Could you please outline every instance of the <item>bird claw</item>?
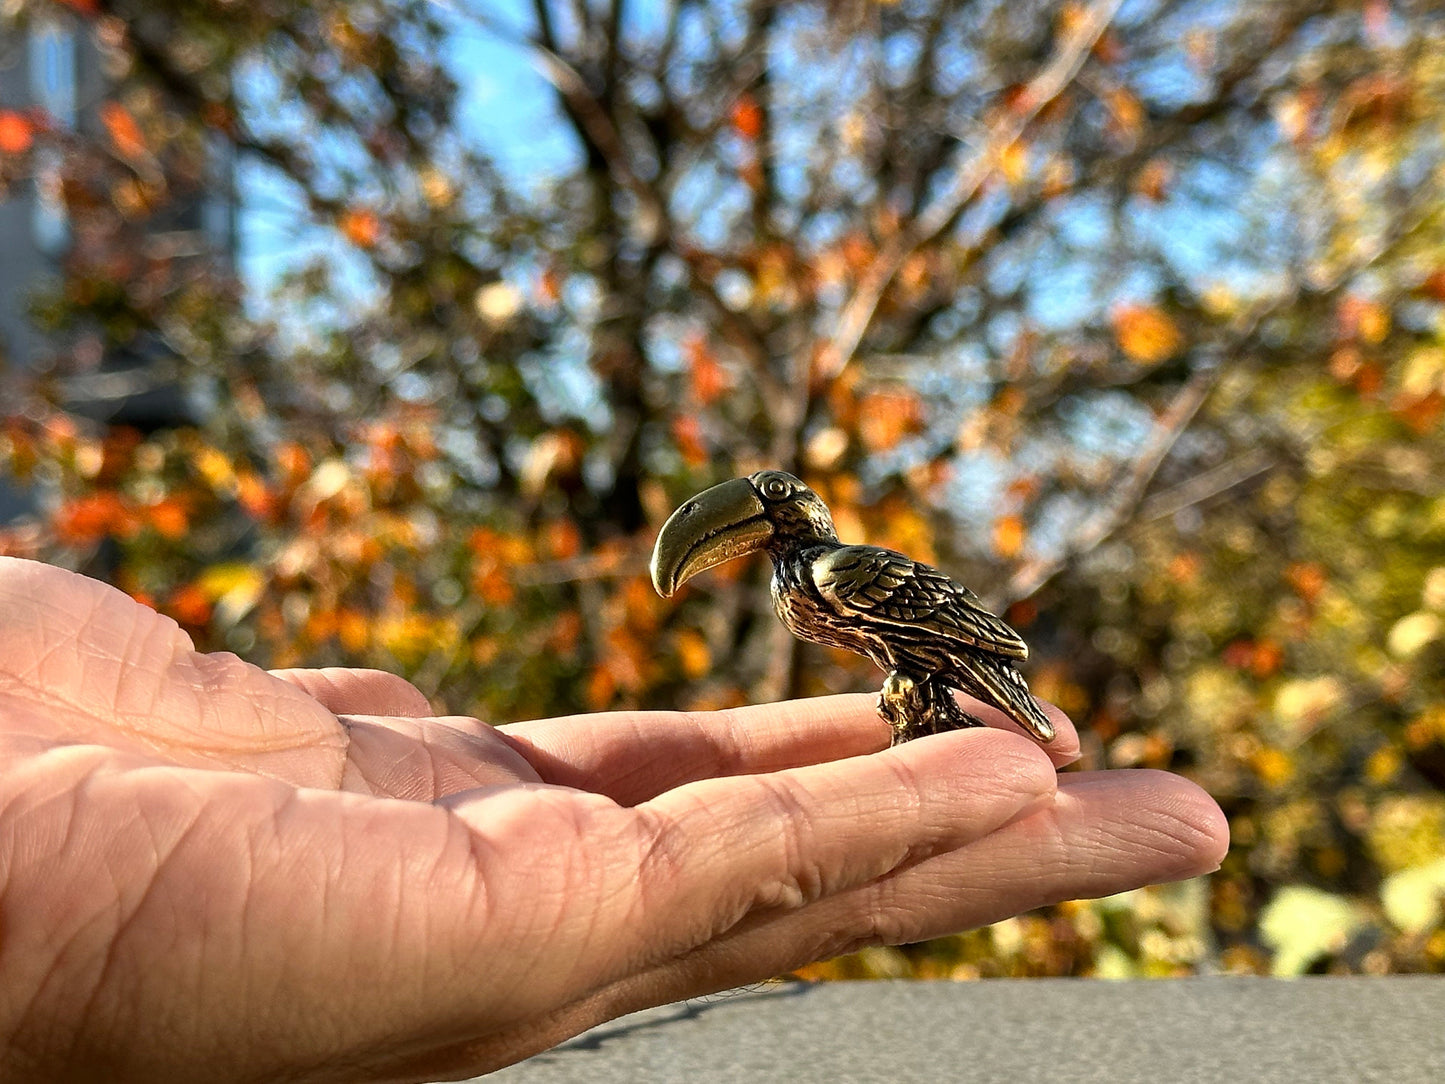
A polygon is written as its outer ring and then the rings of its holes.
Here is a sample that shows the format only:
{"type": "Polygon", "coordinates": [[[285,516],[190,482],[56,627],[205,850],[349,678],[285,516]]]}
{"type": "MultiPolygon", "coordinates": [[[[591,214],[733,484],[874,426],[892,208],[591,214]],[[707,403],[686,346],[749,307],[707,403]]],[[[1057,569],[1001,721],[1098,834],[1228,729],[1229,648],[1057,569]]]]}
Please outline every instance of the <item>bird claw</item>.
{"type": "Polygon", "coordinates": [[[877,712],[893,729],[892,745],[899,744],[923,713],[923,707],[919,684],[911,677],[898,671],[891,671],[885,679],[877,701],[877,712]]]}
{"type": "Polygon", "coordinates": [[[931,680],[919,681],[899,671],[892,671],[886,677],[878,697],[877,711],[893,730],[893,746],[919,736],[987,725],[959,707],[951,689],[931,680]]]}

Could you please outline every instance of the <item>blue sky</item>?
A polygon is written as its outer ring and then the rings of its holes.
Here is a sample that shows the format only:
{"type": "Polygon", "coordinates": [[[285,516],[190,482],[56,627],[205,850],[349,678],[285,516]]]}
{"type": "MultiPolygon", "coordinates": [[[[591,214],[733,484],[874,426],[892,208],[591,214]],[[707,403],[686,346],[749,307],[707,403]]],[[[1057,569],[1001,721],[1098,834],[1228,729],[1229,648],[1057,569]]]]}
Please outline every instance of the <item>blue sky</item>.
{"type": "MultiPolygon", "coordinates": [[[[539,185],[560,174],[575,158],[576,148],[558,122],[552,87],[518,46],[473,26],[458,26],[452,37],[448,64],[462,89],[459,118],[462,130],[493,156],[498,165],[520,182],[539,185]]],[[[322,252],[350,270],[359,289],[364,279],[361,261],[328,230],[307,226],[305,209],[294,189],[272,170],[249,161],[239,167],[237,181],[240,210],[240,268],[244,280],[259,298],[288,270],[322,252]]],[[[515,0],[487,0],[489,15],[526,33],[530,26],[526,5],[515,0]]]]}

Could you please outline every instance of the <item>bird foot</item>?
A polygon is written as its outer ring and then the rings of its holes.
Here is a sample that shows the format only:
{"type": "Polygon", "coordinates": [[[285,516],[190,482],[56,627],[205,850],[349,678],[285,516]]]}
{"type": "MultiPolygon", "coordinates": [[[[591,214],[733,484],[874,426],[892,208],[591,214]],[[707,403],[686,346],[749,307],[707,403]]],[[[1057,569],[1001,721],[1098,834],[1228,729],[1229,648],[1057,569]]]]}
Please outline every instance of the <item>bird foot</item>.
{"type": "Polygon", "coordinates": [[[887,674],[877,700],[877,712],[890,726],[894,732],[891,744],[895,745],[906,739],[907,734],[914,724],[926,712],[921,692],[921,685],[910,676],[895,670],[887,674]]]}
{"type": "Polygon", "coordinates": [[[893,730],[893,746],[924,735],[986,725],[982,721],[960,708],[950,688],[932,680],[918,680],[897,670],[888,673],[878,698],[877,711],[893,730]]]}

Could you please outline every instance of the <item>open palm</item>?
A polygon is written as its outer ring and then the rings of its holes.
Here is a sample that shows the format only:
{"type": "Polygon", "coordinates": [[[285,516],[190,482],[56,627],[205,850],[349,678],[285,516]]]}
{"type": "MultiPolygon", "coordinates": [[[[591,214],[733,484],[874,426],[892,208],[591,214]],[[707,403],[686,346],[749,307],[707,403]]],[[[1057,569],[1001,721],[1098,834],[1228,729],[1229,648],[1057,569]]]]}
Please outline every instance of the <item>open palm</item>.
{"type": "Polygon", "coordinates": [[[998,728],[937,735],[888,750],[889,732],[865,696],[841,696],[705,714],[621,712],[492,728],[473,719],[436,716],[421,693],[391,674],[346,670],[265,672],[232,656],[199,654],[175,624],[96,581],[31,562],[0,558],[0,1064],[7,1078],[422,1079],[471,1075],[522,1058],[596,1022],[638,1008],[752,981],[872,942],[904,943],[979,925],[1058,899],[1099,895],[1214,869],[1227,842],[1222,814],[1196,786],[1168,774],[1142,771],[1054,774],[1078,750],[1074,728],[1054,710],[1059,736],[1047,753],[977,704],[969,708],[998,728]]]}

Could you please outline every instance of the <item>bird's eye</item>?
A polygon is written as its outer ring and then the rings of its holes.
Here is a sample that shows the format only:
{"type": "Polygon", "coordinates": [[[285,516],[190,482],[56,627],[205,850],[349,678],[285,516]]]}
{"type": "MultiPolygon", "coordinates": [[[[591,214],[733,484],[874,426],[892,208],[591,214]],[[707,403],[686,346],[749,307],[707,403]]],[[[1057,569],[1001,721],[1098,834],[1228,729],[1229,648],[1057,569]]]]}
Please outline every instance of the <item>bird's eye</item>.
{"type": "Polygon", "coordinates": [[[766,497],[777,500],[784,499],[791,495],[791,486],[785,480],[778,478],[770,478],[763,484],[763,492],[766,497]]]}

